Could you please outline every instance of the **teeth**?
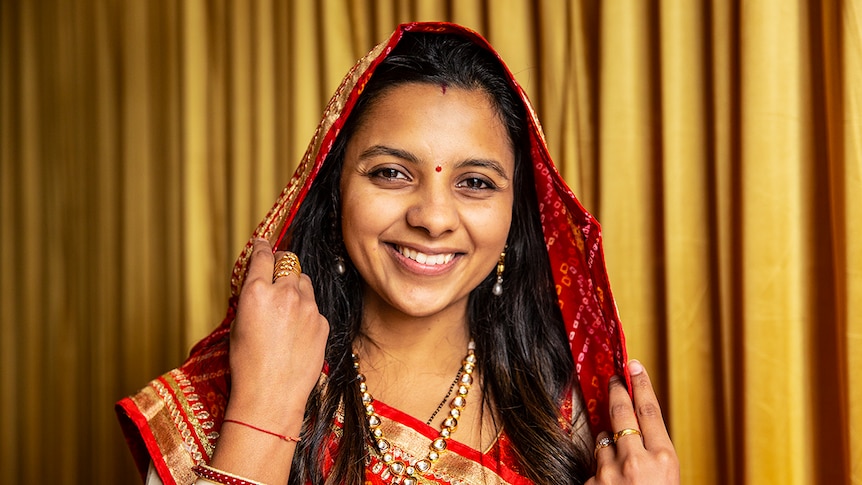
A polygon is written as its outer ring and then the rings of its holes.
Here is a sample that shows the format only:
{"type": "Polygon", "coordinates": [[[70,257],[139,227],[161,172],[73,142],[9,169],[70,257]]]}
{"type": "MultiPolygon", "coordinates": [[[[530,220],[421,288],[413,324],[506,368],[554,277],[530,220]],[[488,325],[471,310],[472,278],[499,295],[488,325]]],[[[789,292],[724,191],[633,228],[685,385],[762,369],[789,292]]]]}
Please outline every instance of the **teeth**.
{"type": "Polygon", "coordinates": [[[421,264],[432,265],[436,265],[445,264],[451,261],[454,257],[454,253],[431,255],[419,252],[415,250],[401,246],[396,246],[396,248],[403,256],[416,261],[421,264]]]}

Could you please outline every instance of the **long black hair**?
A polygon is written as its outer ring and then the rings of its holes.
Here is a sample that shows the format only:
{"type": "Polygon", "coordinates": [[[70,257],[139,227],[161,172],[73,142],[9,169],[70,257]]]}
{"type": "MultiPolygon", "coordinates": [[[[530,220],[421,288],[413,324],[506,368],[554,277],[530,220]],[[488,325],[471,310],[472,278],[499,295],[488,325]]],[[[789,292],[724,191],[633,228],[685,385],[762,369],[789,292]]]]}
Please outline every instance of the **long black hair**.
{"type": "Polygon", "coordinates": [[[362,484],[370,436],[351,358],[353,341],[360,335],[362,319],[362,278],[348,259],[341,232],[339,186],[345,147],[370,106],[388,90],[407,83],[426,83],[487,92],[507,130],[515,152],[514,203],[506,253],[504,296],[491,296],[496,274],[492,271],[470,295],[468,307],[469,330],[476,344],[484,398],[498,427],[502,427],[513,446],[521,473],[536,483],[582,483],[589,477],[593,463],[589,445],[577,442],[560,423],[560,403],[573,384],[573,364],[559,309],[541,226],[530,157],[525,107],[511,84],[504,68],[492,53],[457,35],[430,33],[408,33],[378,66],[350,115],[290,227],[289,247],[300,256],[304,270],[314,282],[316,299],[321,313],[330,321],[330,333],[325,354],[329,369],[327,384],[314,389],[307,405],[303,441],[298,445],[291,474],[290,484],[323,484],[323,461],[332,430],[332,420],[341,407],[344,420],[329,484],[362,484]],[[336,263],[341,257],[347,272],[338,275],[336,263]]]}

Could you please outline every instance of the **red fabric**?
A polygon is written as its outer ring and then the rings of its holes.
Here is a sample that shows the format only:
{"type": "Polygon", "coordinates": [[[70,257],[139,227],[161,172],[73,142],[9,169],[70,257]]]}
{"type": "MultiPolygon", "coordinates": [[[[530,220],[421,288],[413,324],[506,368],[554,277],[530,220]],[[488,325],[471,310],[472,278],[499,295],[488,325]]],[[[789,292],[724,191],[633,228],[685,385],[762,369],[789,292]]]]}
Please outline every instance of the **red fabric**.
{"type": "MultiPolygon", "coordinates": [[[[609,378],[615,374],[627,376],[624,338],[608,282],[602,249],[600,226],[593,216],[585,210],[565,183],[553,164],[538,120],[526,95],[511,73],[507,70],[512,84],[527,105],[531,148],[542,226],[558,294],[559,301],[593,435],[609,428],[607,389],[609,378]]],[[[401,39],[405,32],[442,32],[460,35],[496,54],[492,47],[477,33],[463,27],[447,23],[408,23],[398,27],[376,58],[364,59],[350,72],[330,103],[326,115],[343,101],[340,115],[328,125],[325,116],[308,152],[280,198],[255,232],[254,237],[270,237],[276,248],[281,243],[297,210],[326,157],[351,110],[377,66],[401,39]],[[319,136],[320,150],[313,152],[319,136]]],[[[189,359],[179,369],[173,377],[189,383],[187,387],[167,380],[183,390],[178,399],[194,395],[197,399],[195,412],[180,408],[179,413],[193,415],[187,425],[198,426],[197,437],[211,432],[201,428],[201,422],[217,431],[221,425],[230,385],[227,352],[229,332],[252,244],[250,240],[237,261],[231,282],[233,293],[226,316],[221,325],[192,349],[189,359]]],[[[152,457],[161,476],[166,477],[164,459],[160,455],[159,437],[154,437],[145,413],[153,414],[128,398],[118,403],[118,413],[135,425],[125,430],[140,467],[152,457]]],[[[503,456],[508,456],[507,440],[502,436],[499,446],[503,456]]],[[[199,450],[207,449],[204,437],[198,449],[194,443],[187,446],[199,450]]]]}

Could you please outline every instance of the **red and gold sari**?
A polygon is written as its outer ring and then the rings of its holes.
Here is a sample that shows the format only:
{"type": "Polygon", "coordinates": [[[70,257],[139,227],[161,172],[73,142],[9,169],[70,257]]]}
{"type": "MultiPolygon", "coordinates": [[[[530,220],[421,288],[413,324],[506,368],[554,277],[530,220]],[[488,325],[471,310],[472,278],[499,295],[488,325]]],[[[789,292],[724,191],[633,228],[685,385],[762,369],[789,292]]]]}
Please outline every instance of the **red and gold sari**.
{"type": "MultiPolygon", "coordinates": [[[[209,461],[216,446],[230,388],[228,357],[229,332],[255,236],[269,239],[277,248],[359,95],[377,66],[407,32],[442,32],[460,35],[494,53],[492,47],[477,32],[447,23],[412,23],[399,26],[390,38],[373,49],[351,69],[329,103],[311,143],[295,173],[238,258],[231,277],[231,299],[224,322],[191,350],[190,356],[182,366],[159,377],[135,395],[118,402],[117,409],[128,443],[143,476],[151,463],[164,483],[188,484],[196,480],[191,466],[209,461]]],[[[591,434],[608,428],[607,393],[608,379],[615,374],[626,375],[624,339],[608,284],[602,251],[600,225],[580,204],[554,167],[538,120],[523,90],[507,69],[512,85],[527,106],[532,160],[544,236],[569,341],[580,387],[561,405],[563,418],[572,418],[583,400],[591,434]]],[[[453,440],[426,483],[507,483],[512,484],[531,483],[519,473],[504,430],[489,450],[477,451],[453,440]]],[[[424,453],[438,431],[395,409],[378,402],[385,433],[401,453],[416,457],[424,453]]],[[[386,468],[372,452],[366,468],[366,484],[389,483],[386,468]]],[[[334,416],[329,454],[336,453],[341,429],[339,416],[334,416]]]]}

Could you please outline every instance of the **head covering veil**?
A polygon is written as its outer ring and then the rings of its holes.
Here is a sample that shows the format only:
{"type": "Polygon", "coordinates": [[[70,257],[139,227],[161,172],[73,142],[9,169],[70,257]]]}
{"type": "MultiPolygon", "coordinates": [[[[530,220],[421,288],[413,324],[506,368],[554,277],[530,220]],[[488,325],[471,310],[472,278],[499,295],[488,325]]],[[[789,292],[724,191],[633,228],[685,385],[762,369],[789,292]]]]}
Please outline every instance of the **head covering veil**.
{"type": "Polygon", "coordinates": [[[184,364],[154,380],[136,394],[119,401],[117,411],[124,433],[140,470],[144,475],[151,460],[161,477],[172,477],[176,483],[192,483],[195,478],[190,469],[195,464],[209,461],[221,426],[230,386],[228,351],[230,325],[234,318],[239,293],[245,276],[254,238],[266,238],[276,247],[282,246],[294,216],[331,149],[349,114],[375,70],[407,32],[445,33],[458,35],[493,53],[503,66],[511,84],[526,107],[530,150],[542,227],[564,324],[593,435],[609,427],[607,388],[610,377],[616,374],[625,376],[626,353],[623,333],[609,286],[602,248],[600,226],[594,217],[585,210],[560,176],[551,159],[540,123],[525,92],[488,42],[479,33],[451,23],[407,23],[399,26],[388,40],[376,46],[350,70],[327,105],[320,123],[298,168],[237,259],[231,275],[231,296],[225,319],[212,333],[194,346],[184,364]]]}

